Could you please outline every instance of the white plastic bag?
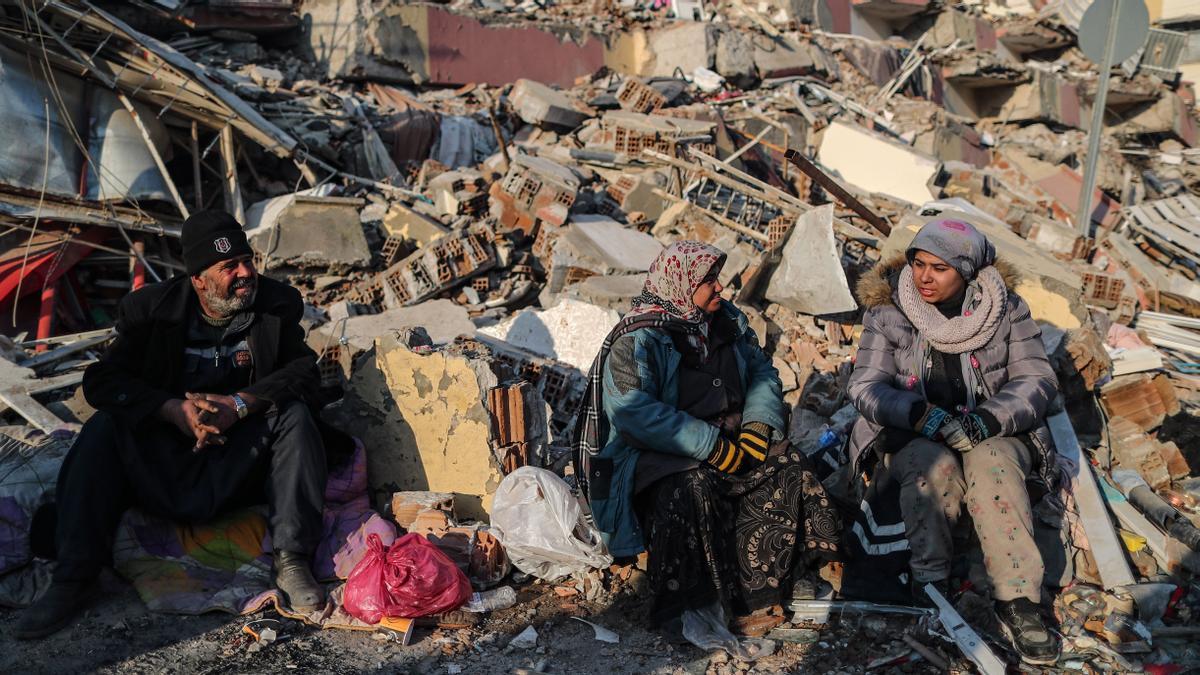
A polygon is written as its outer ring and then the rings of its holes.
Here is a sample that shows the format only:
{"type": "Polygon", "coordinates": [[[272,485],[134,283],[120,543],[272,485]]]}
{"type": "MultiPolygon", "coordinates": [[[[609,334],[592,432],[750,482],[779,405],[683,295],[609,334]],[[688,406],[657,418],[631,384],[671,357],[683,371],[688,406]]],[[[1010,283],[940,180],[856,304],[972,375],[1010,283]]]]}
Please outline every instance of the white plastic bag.
{"type": "Polygon", "coordinates": [[[491,517],[492,530],[504,547],[510,560],[519,570],[546,580],[555,580],[574,573],[586,573],[589,569],[606,567],[613,562],[604,545],[599,532],[584,519],[581,506],[566,483],[548,470],[527,466],[519,468],[503,479],[494,496],[491,517]]]}
{"type": "Polygon", "coordinates": [[[774,641],[766,639],[746,638],[739,639],[728,630],[723,609],[719,603],[715,602],[699,610],[691,609],[685,610],[681,616],[683,637],[694,645],[707,651],[722,649],[738,660],[750,662],[773,654],[776,646],[774,641]]]}

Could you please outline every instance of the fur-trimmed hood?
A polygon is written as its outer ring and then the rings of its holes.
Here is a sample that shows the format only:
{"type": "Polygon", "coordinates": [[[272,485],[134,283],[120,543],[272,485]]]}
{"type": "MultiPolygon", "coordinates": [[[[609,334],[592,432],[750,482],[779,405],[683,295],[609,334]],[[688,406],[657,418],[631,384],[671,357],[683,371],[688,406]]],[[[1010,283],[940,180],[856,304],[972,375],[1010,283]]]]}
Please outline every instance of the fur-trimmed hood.
{"type": "MultiPolygon", "coordinates": [[[[902,267],[908,263],[904,254],[897,254],[881,262],[861,277],[856,286],[856,295],[861,305],[867,309],[878,306],[894,305],[895,290],[902,267]]],[[[997,259],[994,265],[1000,273],[1009,291],[1013,292],[1020,281],[1020,272],[1012,265],[1005,260],[997,259]]]]}

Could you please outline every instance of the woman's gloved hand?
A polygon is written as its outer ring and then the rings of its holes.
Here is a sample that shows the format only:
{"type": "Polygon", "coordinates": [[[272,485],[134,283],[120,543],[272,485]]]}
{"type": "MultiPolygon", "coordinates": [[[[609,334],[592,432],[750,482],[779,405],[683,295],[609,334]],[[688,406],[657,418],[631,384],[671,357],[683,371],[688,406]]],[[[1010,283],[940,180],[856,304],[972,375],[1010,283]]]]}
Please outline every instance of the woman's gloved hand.
{"type": "Polygon", "coordinates": [[[914,428],[918,432],[933,441],[939,434],[942,426],[948,419],[953,419],[951,414],[944,409],[937,406],[928,406],[925,412],[919,419],[914,428]]]}
{"type": "Polygon", "coordinates": [[[752,423],[742,426],[737,444],[720,436],[706,461],[723,473],[736,474],[753,468],[765,461],[771,434],[770,426],[760,423],[752,423]]]}
{"type": "Polygon", "coordinates": [[[977,445],[981,443],[992,435],[992,430],[981,415],[977,413],[972,412],[961,415],[958,420],[973,446],[977,445]]]}
{"type": "Polygon", "coordinates": [[[939,430],[942,442],[949,447],[961,453],[968,452],[974,448],[974,443],[968,434],[964,429],[962,422],[958,419],[950,417],[945,420],[939,430]]]}
{"type": "Polygon", "coordinates": [[[974,447],[974,443],[961,421],[944,409],[936,406],[929,406],[925,413],[917,423],[916,430],[931,440],[939,440],[949,447],[960,452],[968,452],[974,447]]]}

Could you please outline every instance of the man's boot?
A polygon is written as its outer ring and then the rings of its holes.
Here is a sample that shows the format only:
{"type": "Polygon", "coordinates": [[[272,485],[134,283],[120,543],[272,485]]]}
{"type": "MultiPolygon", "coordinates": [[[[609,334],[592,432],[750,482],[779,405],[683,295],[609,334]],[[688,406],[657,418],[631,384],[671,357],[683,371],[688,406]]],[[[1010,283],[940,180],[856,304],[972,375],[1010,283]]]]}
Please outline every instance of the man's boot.
{"type": "Polygon", "coordinates": [[[98,584],[95,579],[84,581],[54,581],[41,598],[22,613],[14,626],[13,635],[16,639],[25,640],[39,639],[56,632],[69,624],[90,601],[98,591],[98,584]]]}
{"type": "Polygon", "coordinates": [[[311,572],[309,558],[303,554],[287,551],[276,551],[274,558],[274,584],[283,594],[289,606],[294,610],[301,613],[308,613],[324,607],[325,595],[323,587],[315,580],[311,572]]]}
{"type": "Polygon", "coordinates": [[[1011,601],[996,601],[995,608],[1001,627],[1025,663],[1040,665],[1056,664],[1060,656],[1061,646],[1059,638],[1047,625],[1036,604],[1023,596],[1011,601]]]}

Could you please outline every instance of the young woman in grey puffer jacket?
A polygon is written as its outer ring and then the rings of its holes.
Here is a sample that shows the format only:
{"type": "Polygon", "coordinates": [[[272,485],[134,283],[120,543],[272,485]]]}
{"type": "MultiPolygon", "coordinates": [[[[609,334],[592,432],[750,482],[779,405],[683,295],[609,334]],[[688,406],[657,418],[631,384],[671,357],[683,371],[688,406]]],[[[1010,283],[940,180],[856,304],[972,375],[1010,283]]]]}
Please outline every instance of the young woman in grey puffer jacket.
{"type": "Polygon", "coordinates": [[[911,553],[910,562],[914,590],[931,583],[946,592],[953,550],[951,532],[965,501],[980,540],[1000,622],[1024,660],[1033,663],[1055,663],[1060,643],[1038,610],[1045,566],[1033,539],[1033,507],[1026,481],[1039,482],[1053,503],[1058,481],[1054,447],[1043,417],[1057,394],[1057,383],[1029,309],[996,262],[995,248],[973,225],[944,218],[924,225],[902,258],[883,263],[858,285],[867,312],[848,394],[861,416],[851,434],[850,457],[857,476],[881,460],[900,485],[900,508],[911,553]]]}

